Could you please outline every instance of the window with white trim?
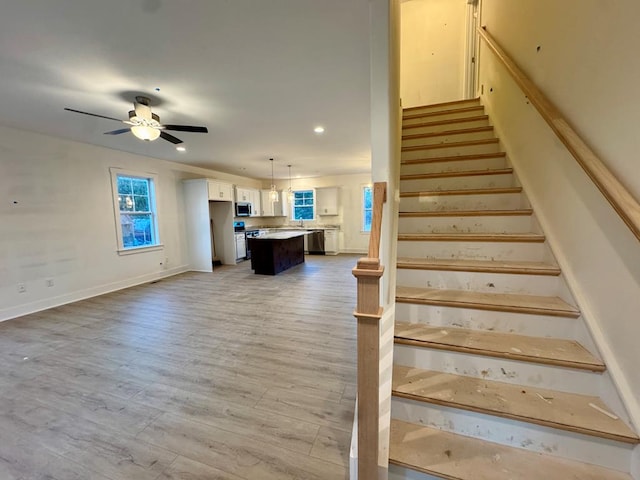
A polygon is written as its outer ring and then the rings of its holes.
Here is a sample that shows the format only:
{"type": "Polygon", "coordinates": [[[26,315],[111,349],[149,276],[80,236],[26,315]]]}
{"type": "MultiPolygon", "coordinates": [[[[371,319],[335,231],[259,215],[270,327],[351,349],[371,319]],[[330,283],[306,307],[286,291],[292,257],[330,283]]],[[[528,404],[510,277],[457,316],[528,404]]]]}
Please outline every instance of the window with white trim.
{"type": "Polygon", "coordinates": [[[315,216],[314,190],[301,190],[299,191],[293,191],[292,220],[314,220],[315,216]]]}
{"type": "Polygon", "coordinates": [[[362,232],[370,232],[371,230],[373,207],[373,190],[371,186],[364,186],[362,190],[362,207],[363,205],[362,214],[362,232]]]}
{"type": "Polygon", "coordinates": [[[156,207],[156,193],[155,188],[157,178],[155,174],[134,172],[129,172],[115,168],[111,169],[115,218],[118,243],[118,251],[125,253],[160,246],[158,231],[158,219],[156,207]]]}

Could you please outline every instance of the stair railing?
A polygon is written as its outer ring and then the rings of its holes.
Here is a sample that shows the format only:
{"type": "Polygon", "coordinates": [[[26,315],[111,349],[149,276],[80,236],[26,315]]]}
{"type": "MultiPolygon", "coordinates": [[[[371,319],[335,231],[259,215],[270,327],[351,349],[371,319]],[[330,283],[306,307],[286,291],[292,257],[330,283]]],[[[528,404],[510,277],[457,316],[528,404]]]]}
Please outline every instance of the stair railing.
{"type": "Polygon", "coordinates": [[[382,317],[383,309],[380,305],[380,280],[384,272],[384,267],[380,265],[380,242],[383,205],[386,201],[386,182],[374,183],[373,197],[372,222],[369,243],[368,257],[359,259],[352,272],[357,279],[357,305],[354,315],[357,319],[357,424],[358,479],[369,480],[378,478],[379,422],[379,379],[380,321],[382,317]]]}
{"type": "Polygon", "coordinates": [[[487,31],[485,26],[477,29],[479,35],[502,63],[526,96],[562,142],[635,236],[640,241],[640,204],[604,164],[601,160],[588,146],[571,126],[554,104],[545,96],[508,55],[487,31]]]}

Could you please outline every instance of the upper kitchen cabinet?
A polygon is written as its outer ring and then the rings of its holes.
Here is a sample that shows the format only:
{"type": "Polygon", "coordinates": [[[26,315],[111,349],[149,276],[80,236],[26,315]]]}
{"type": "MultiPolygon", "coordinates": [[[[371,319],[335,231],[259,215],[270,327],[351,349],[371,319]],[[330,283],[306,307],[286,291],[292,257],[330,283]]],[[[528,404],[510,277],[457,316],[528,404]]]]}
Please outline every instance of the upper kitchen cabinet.
{"type": "Polygon", "coordinates": [[[339,215],[339,187],[328,187],[324,188],[316,188],[317,204],[317,214],[321,216],[326,215],[339,215]]]}
{"type": "Polygon", "coordinates": [[[222,182],[215,180],[207,180],[209,200],[214,201],[218,201],[233,202],[233,185],[228,183],[222,182]]]}
{"type": "Polygon", "coordinates": [[[252,207],[251,212],[251,216],[260,216],[261,212],[261,195],[260,190],[256,189],[241,187],[236,187],[236,202],[243,202],[250,203],[252,207]]]}
{"type": "Polygon", "coordinates": [[[251,217],[257,217],[261,215],[261,204],[262,206],[261,197],[261,191],[257,189],[250,189],[250,203],[252,204],[252,208],[251,217]]]}
{"type": "Polygon", "coordinates": [[[249,197],[250,199],[250,189],[241,187],[236,187],[236,196],[235,198],[236,202],[250,202],[249,197]]]}
{"type": "Polygon", "coordinates": [[[279,190],[278,192],[278,201],[272,202],[270,196],[270,190],[261,190],[261,216],[265,217],[280,216],[287,216],[288,209],[286,202],[286,192],[279,190]]]}

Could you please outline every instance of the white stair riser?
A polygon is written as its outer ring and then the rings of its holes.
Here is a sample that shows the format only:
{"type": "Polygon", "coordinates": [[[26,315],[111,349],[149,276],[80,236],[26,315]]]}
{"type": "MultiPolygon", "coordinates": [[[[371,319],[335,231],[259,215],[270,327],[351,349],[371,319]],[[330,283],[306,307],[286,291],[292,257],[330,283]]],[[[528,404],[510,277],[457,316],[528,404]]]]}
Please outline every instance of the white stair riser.
{"type": "Polygon", "coordinates": [[[543,261],[545,254],[545,245],[541,243],[507,242],[479,242],[435,241],[399,241],[397,249],[398,256],[404,257],[427,258],[453,258],[483,260],[510,260],[543,261]]]}
{"type": "Polygon", "coordinates": [[[442,477],[436,477],[412,470],[395,465],[389,465],[388,475],[387,479],[390,480],[442,480],[442,477]]]}
{"type": "Polygon", "coordinates": [[[557,338],[573,339],[579,326],[579,320],[532,314],[518,313],[429,305],[404,303],[396,303],[396,319],[403,322],[416,323],[426,323],[432,326],[456,327],[542,337],[549,336],[557,338]]]}
{"type": "Polygon", "coordinates": [[[397,284],[406,287],[437,288],[442,289],[483,292],[488,293],[501,293],[548,296],[554,296],[558,286],[558,278],[549,276],[501,274],[476,272],[435,271],[404,269],[397,269],[397,284]]]}
{"type": "Polygon", "coordinates": [[[435,191],[476,188],[502,188],[516,186],[515,178],[512,173],[507,173],[503,174],[496,174],[465,176],[443,177],[420,179],[402,179],[400,182],[400,192],[429,191],[435,191]]]}
{"type": "Polygon", "coordinates": [[[515,210],[529,207],[521,193],[501,193],[479,194],[464,194],[450,195],[426,194],[418,196],[401,197],[400,202],[400,212],[418,212],[460,210],[515,210]]]}
{"type": "Polygon", "coordinates": [[[444,145],[439,148],[420,149],[401,152],[401,160],[407,160],[442,157],[449,156],[469,155],[491,153],[498,153],[500,148],[498,143],[488,143],[490,144],[472,145],[455,145],[457,144],[444,145]]]}
{"type": "Polygon", "coordinates": [[[520,361],[459,352],[442,350],[399,344],[394,344],[394,365],[409,366],[416,368],[496,381],[504,383],[596,396],[600,392],[601,374],[574,369],[520,361]]]}
{"type": "Polygon", "coordinates": [[[438,134],[437,136],[433,136],[407,139],[402,139],[402,147],[425,145],[433,145],[447,143],[451,143],[495,138],[495,133],[492,129],[487,131],[458,133],[454,134],[438,134]]]}
{"type": "Polygon", "coordinates": [[[531,215],[518,215],[516,216],[474,216],[454,217],[450,216],[442,217],[400,217],[398,227],[399,233],[526,233],[535,231],[531,215]]]}
{"type": "Polygon", "coordinates": [[[477,120],[466,120],[462,119],[453,123],[445,123],[445,124],[434,122],[425,122],[425,125],[421,126],[414,126],[410,128],[403,128],[402,134],[405,135],[421,134],[426,133],[434,133],[455,130],[459,130],[467,128],[474,128],[490,126],[488,118],[477,120]]]}
{"type": "MultiPolygon", "coordinates": [[[[436,122],[444,120],[473,117],[484,114],[484,108],[476,108],[470,111],[452,111],[436,114],[432,114],[411,118],[403,118],[402,123],[403,126],[407,126],[429,122],[436,122]]],[[[415,112],[410,114],[412,116],[416,114],[415,112]]]]}
{"type": "Polygon", "coordinates": [[[413,401],[406,399],[394,398],[392,402],[392,417],[404,421],[423,424],[427,426],[510,446],[566,458],[614,469],[626,468],[630,463],[631,446],[593,437],[498,417],[413,401]]]}
{"type": "Polygon", "coordinates": [[[405,164],[401,165],[401,175],[409,174],[432,173],[477,170],[498,169],[507,167],[506,157],[499,156],[487,159],[486,158],[469,160],[453,160],[440,162],[436,161],[427,163],[413,164],[405,164]]]}
{"type": "Polygon", "coordinates": [[[467,108],[481,105],[479,99],[471,99],[453,103],[437,104],[431,105],[419,106],[416,108],[411,107],[403,111],[403,115],[411,115],[423,113],[430,113],[463,109],[467,108]]]}

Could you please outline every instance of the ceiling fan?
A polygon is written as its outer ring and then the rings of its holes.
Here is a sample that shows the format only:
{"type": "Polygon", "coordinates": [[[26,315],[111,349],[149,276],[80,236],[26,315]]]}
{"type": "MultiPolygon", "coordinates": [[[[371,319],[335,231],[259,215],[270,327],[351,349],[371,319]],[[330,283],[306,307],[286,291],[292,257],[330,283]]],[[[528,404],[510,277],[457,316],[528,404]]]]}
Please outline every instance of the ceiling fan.
{"type": "Polygon", "coordinates": [[[208,133],[207,127],[182,125],[161,124],[158,115],[152,113],[150,105],[150,99],[143,96],[135,96],[134,110],[129,111],[129,120],[122,120],[111,117],[77,110],[69,108],[65,108],[65,110],[86,115],[117,121],[131,126],[126,128],[105,132],[106,135],[117,135],[131,131],[137,138],[148,141],[153,141],[160,137],[174,144],[179,144],[184,142],[174,136],[167,133],[166,130],[187,132],[204,133],[208,133]]]}

